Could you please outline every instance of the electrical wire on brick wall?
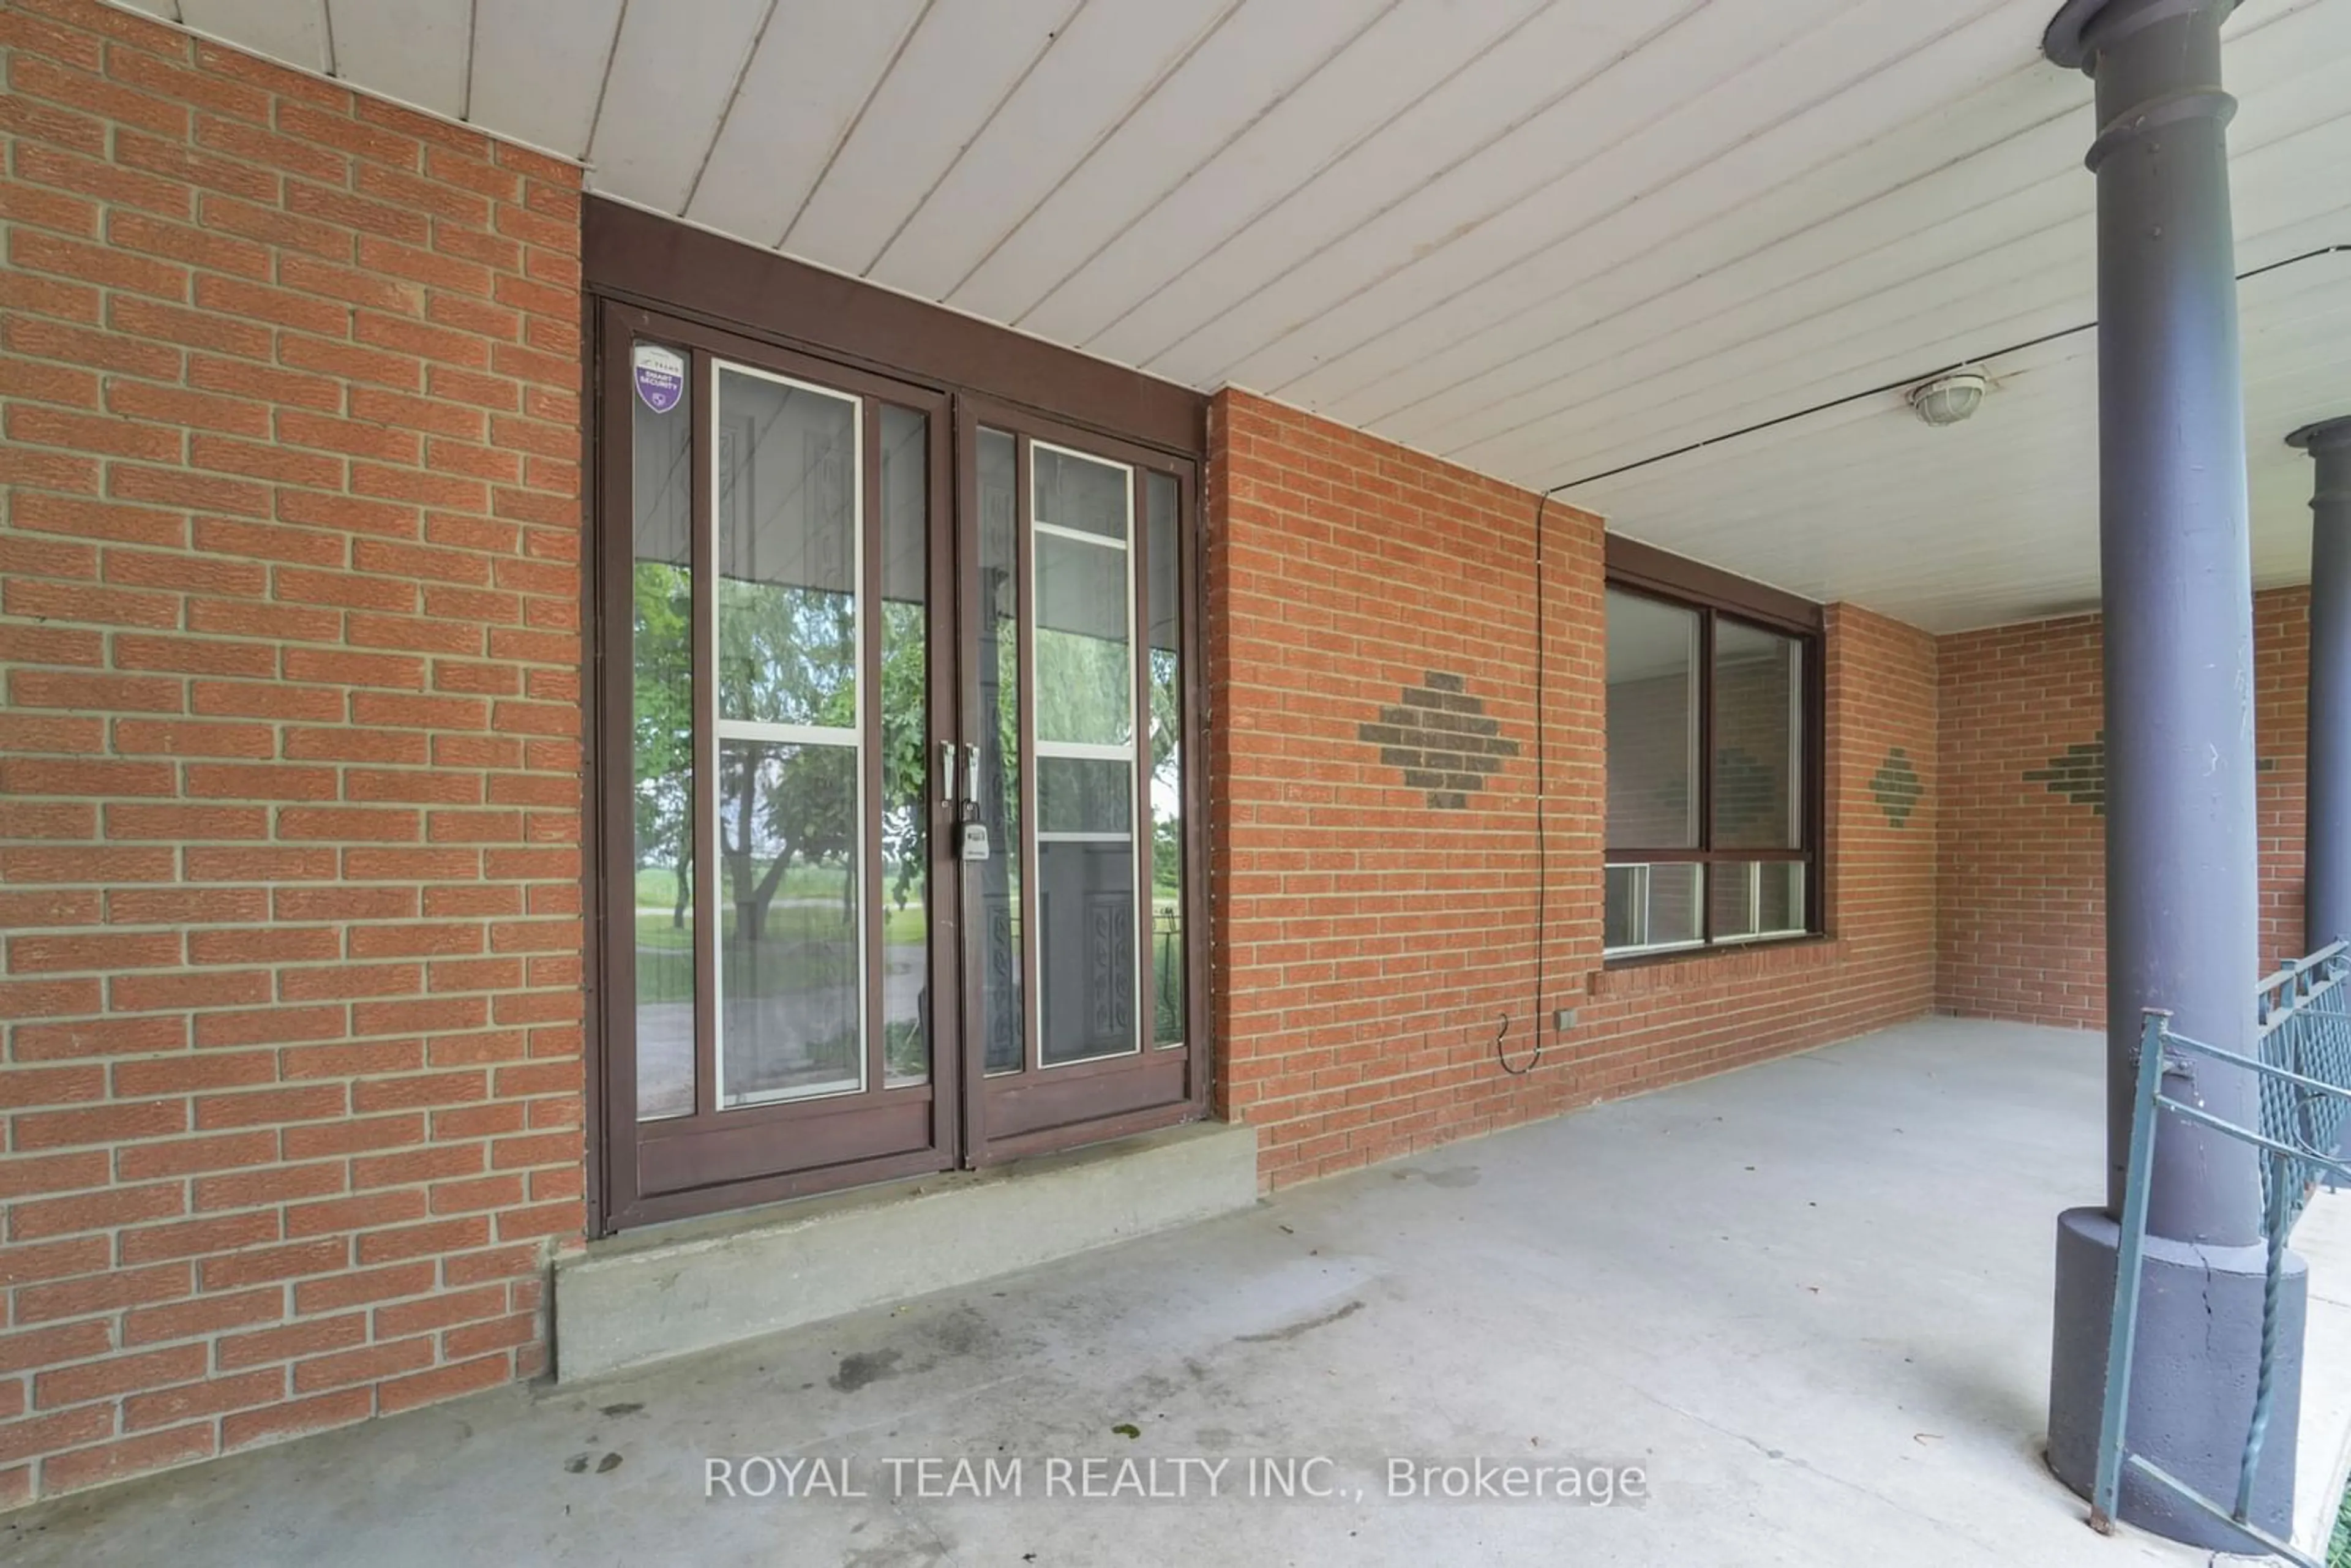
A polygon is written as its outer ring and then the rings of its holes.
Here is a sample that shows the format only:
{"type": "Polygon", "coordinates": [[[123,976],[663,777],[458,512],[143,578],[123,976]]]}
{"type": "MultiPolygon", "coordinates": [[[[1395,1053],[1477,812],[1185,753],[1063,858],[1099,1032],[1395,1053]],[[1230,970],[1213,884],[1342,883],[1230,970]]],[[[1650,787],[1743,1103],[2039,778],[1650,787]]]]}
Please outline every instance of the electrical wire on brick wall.
{"type": "Polygon", "coordinates": [[[1532,1052],[1523,1066],[1512,1066],[1504,1047],[1510,1021],[1507,1013],[1500,1018],[1493,1047],[1498,1064],[1508,1075],[1525,1077],[1540,1066],[1546,1046],[1543,1020],[1546,968],[1548,873],[1546,774],[1547,741],[1547,657],[1544,528],[1548,504],[1554,490],[1541,495],[1534,518],[1535,767],[1535,830],[1538,873],[1534,923],[1535,969],[1531,1009],[1532,1052]]]}

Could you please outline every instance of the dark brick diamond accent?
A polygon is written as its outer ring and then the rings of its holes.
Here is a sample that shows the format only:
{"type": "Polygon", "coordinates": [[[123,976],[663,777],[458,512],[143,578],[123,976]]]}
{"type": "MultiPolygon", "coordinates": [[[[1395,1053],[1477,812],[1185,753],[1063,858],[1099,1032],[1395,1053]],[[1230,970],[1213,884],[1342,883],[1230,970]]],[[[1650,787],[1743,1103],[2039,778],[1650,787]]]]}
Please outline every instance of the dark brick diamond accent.
{"type": "Polygon", "coordinates": [[[2070,745],[2063,754],[2050,758],[2045,768],[2026,770],[2022,776],[2025,781],[2043,784],[2053,793],[2063,795],[2077,805],[2089,805],[2094,815],[2104,816],[2105,754],[2103,729],[2091,742],[2070,745]]]}
{"type": "Polygon", "coordinates": [[[1898,829],[1904,826],[1926,790],[1904,747],[1892,747],[1869,781],[1869,788],[1889,824],[1898,829]]]}
{"type": "Polygon", "coordinates": [[[1378,720],[1360,725],[1359,738],[1378,747],[1382,765],[1402,769],[1405,785],[1426,791],[1429,807],[1438,810],[1466,810],[1469,794],[1483,789],[1485,777],[1499,769],[1503,760],[1520,754],[1519,743],[1499,735],[1499,721],[1486,716],[1483,701],[1467,694],[1464,676],[1428,671],[1421,686],[1403,689],[1398,706],[1382,707],[1378,720]]]}
{"type": "MultiPolygon", "coordinates": [[[[2104,815],[2105,758],[2103,729],[2092,742],[2072,745],[2060,756],[2050,758],[2048,768],[2028,770],[2022,775],[2026,781],[2043,783],[2053,793],[2064,794],[2076,804],[2089,804],[2095,816],[2104,815]]],[[[2278,768],[2277,758],[2258,758],[2255,764],[2256,773],[2269,773],[2278,768]]]]}

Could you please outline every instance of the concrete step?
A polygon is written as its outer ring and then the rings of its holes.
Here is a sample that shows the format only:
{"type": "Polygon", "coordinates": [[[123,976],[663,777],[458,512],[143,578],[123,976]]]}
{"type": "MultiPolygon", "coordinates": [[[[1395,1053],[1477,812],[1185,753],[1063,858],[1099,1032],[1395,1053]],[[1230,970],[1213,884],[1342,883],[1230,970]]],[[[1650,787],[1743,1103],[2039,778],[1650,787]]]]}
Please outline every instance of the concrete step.
{"type": "Polygon", "coordinates": [[[556,1265],[553,1297],[556,1380],[569,1384],[1008,1272],[1073,1253],[1249,1207],[1257,1199],[1255,1129],[1205,1122],[973,1172],[948,1173],[635,1232],[598,1242],[556,1265]]]}

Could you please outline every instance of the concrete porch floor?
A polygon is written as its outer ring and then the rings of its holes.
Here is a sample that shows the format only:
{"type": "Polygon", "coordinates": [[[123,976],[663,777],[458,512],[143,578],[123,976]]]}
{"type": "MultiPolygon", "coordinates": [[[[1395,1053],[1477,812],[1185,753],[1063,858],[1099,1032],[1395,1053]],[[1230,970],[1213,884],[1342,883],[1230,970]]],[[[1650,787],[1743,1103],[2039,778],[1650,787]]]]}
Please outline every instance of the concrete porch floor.
{"type": "MultiPolygon", "coordinates": [[[[14,1563],[1400,1563],[2115,1564],[2203,1559],[2140,1533],[2099,1538],[2042,1464],[2054,1216],[2099,1189],[2098,1040],[2069,1031],[1928,1019],[1819,1051],[1280,1193],[1250,1212],[584,1386],[507,1390],[30,1509],[0,1520],[0,1558],[14,1563]],[[1386,1500],[1386,1458],[1641,1465],[1652,1496],[1639,1506],[1386,1500]],[[1238,1457],[1216,1501],[1045,1499],[1045,1460],[1090,1454],[1133,1459],[1238,1457]],[[705,1499],[706,1456],[847,1457],[868,1499],[705,1499]],[[892,1500],[887,1457],[1024,1460],[1021,1499],[892,1500]],[[1341,1496],[1321,1501],[1236,1498],[1247,1456],[1322,1456],[1341,1496]]],[[[2314,1265],[2314,1375],[2347,1314],[2314,1265]]]]}

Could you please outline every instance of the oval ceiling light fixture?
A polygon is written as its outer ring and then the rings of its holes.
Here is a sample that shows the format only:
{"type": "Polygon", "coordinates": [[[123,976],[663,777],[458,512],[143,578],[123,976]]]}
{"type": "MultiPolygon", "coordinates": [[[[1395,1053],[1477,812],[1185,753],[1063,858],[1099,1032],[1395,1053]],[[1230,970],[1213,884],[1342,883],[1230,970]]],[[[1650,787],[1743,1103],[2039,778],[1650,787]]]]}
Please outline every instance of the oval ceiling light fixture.
{"type": "Polygon", "coordinates": [[[1923,422],[1931,426],[1941,427],[1956,424],[1969,419],[1977,410],[1990,384],[1989,378],[1979,370],[1964,369],[1934,378],[1911,389],[1907,397],[1911,408],[1923,422]]]}

